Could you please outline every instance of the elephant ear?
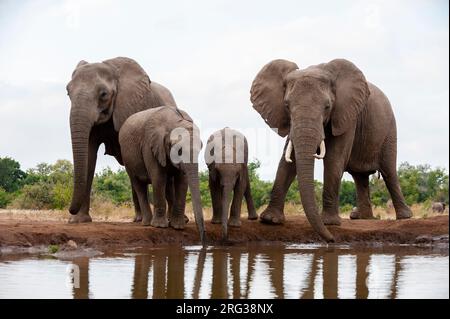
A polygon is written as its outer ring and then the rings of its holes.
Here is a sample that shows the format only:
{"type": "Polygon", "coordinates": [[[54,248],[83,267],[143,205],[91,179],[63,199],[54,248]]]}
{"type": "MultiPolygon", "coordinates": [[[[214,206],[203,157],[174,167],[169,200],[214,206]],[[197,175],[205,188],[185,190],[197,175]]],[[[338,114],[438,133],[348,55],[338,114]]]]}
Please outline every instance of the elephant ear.
{"type": "Polygon", "coordinates": [[[370,94],[368,84],[363,73],[352,63],[344,59],[335,59],[322,66],[333,75],[335,92],[335,104],[331,116],[332,135],[337,136],[341,135],[347,131],[357,120],[360,113],[366,105],[370,94]]]}
{"type": "Polygon", "coordinates": [[[73,78],[78,68],[85,65],[90,64],[86,61],[84,60],[80,60],[82,61],[79,61],[74,70],[72,73],[72,78],[73,78]]]}
{"type": "Polygon", "coordinates": [[[114,105],[113,119],[115,130],[118,131],[127,118],[133,114],[151,107],[160,106],[157,95],[152,93],[150,85],[151,81],[147,74],[137,62],[129,58],[122,57],[119,57],[102,62],[115,69],[118,83],[117,84],[117,90],[114,105]]]}
{"type": "Polygon", "coordinates": [[[148,136],[148,143],[150,144],[150,148],[153,154],[160,164],[161,166],[165,167],[166,165],[167,152],[166,151],[166,132],[164,128],[160,126],[155,125],[155,129],[151,130],[150,132],[150,136],[148,136]]]}
{"type": "Polygon", "coordinates": [[[295,63],[285,60],[279,59],[270,62],[263,67],[257,75],[252,84],[250,92],[251,96],[250,99],[254,108],[271,128],[278,129],[277,133],[284,138],[289,132],[289,114],[284,104],[285,86],[285,81],[287,74],[299,68],[295,63]]]}

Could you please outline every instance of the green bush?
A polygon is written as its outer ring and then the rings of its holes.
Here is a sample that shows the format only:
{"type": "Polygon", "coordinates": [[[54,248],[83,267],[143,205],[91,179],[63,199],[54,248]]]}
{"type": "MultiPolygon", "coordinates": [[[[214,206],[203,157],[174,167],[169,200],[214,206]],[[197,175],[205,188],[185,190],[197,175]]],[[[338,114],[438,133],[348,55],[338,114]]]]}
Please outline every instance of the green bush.
{"type": "Polygon", "coordinates": [[[72,183],[68,184],[64,184],[59,182],[53,186],[52,195],[53,193],[52,200],[52,208],[60,209],[64,209],[69,207],[71,201],[73,189],[73,185],[72,183]]]}
{"type": "Polygon", "coordinates": [[[93,184],[93,191],[97,194],[112,201],[113,203],[117,204],[121,204],[132,201],[132,193],[130,181],[128,175],[124,169],[120,169],[116,172],[112,171],[110,168],[106,168],[100,173],[95,176],[93,184]]]}
{"type": "Polygon", "coordinates": [[[10,194],[7,192],[1,187],[0,188],[0,208],[6,208],[6,207],[11,201],[11,194],[10,194]]]}
{"type": "Polygon", "coordinates": [[[12,203],[13,206],[22,209],[50,209],[54,208],[53,203],[53,190],[52,185],[44,182],[40,182],[30,185],[25,185],[22,189],[20,193],[14,200],[12,203]]]}
{"type": "Polygon", "coordinates": [[[352,206],[350,207],[356,206],[356,188],[354,182],[345,180],[344,179],[341,183],[340,191],[339,196],[339,204],[342,206],[347,206],[345,205],[352,206]]]}

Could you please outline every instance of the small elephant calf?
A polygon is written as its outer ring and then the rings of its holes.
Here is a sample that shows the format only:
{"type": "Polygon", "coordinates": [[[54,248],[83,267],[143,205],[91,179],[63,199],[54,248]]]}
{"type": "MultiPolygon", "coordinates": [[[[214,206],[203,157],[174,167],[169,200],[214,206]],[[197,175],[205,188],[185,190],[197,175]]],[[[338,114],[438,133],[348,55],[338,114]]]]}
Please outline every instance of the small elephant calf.
{"type": "Polygon", "coordinates": [[[213,209],[212,223],[221,223],[223,240],[227,240],[227,225],[234,227],[240,227],[241,223],[240,218],[242,200],[245,195],[248,211],[248,219],[253,220],[257,219],[257,215],[252,198],[247,164],[248,162],[248,146],[247,141],[243,134],[227,127],[212,134],[208,140],[205,152],[205,161],[209,170],[209,186],[211,194],[213,209]],[[233,197],[229,221],[228,214],[230,194],[233,190],[233,197]]]}
{"type": "Polygon", "coordinates": [[[192,195],[192,201],[196,224],[203,242],[205,233],[199,187],[198,166],[198,156],[201,146],[198,130],[187,113],[175,107],[169,106],[163,106],[139,112],[129,117],[123,125],[119,133],[119,140],[123,162],[137,196],[142,216],[142,222],[145,226],[150,224],[155,227],[171,227],[177,229],[183,229],[185,224],[184,212],[188,185],[192,195]],[[153,188],[154,209],[155,211],[153,216],[148,200],[147,191],[148,184],[152,184],[153,188]],[[169,220],[166,215],[166,198],[168,204],[169,220]]]}

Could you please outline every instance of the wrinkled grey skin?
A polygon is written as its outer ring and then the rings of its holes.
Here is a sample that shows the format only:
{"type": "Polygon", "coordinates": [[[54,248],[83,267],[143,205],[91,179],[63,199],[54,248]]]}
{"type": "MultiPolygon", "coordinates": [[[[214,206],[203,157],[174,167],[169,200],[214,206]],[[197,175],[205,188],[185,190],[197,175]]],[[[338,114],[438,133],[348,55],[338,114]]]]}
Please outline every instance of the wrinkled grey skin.
{"type": "MultiPolygon", "coordinates": [[[[72,215],[69,219],[69,223],[91,222],[89,213],[91,186],[95,170],[98,149],[101,144],[105,144],[105,153],[115,157],[119,163],[123,165],[118,138],[118,133],[123,123],[130,115],[143,110],[163,105],[176,105],[171,93],[164,86],[151,81],[143,69],[134,60],[127,58],[120,57],[97,63],[89,63],[81,60],[73,72],[71,81],[67,84],[67,89],[71,102],[70,122],[74,167],[74,187],[71,204],[69,210],[72,215]]],[[[133,199],[135,206],[136,216],[135,221],[141,221],[140,206],[133,188],[133,199]]]]}
{"type": "Polygon", "coordinates": [[[225,241],[228,235],[228,225],[232,227],[241,227],[240,215],[243,197],[245,196],[248,212],[248,219],[255,220],[258,216],[255,209],[252,197],[251,192],[248,168],[248,144],[246,138],[239,132],[229,128],[225,128],[212,134],[208,140],[205,153],[205,161],[208,167],[209,173],[209,186],[212,200],[213,210],[212,224],[222,224],[222,236],[225,241]],[[233,194],[229,221],[228,216],[231,191],[233,194]],[[229,161],[225,161],[227,148],[230,151],[229,156],[229,161]],[[231,140],[225,139],[225,131],[229,138],[231,135],[231,140]],[[239,148],[241,158],[236,154],[239,148]],[[216,151],[219,148],[223,149],[221,153],[216,151]],[[220,156],[223,160],[217,160],[220,156]]]}
{"type": "Polygon", "coordinates": [[[187,113],[175,107],[165,106],[136,113],[128,118],[123,125],[119,133],[119,142],[125,167],[137,196],[142,214],[142,225],[151,225],[155,227],[171,227],[175,229],[184,229],[185,221],[184,213],[188,185],[191,191],[195,220],[203,243],[205,238],[205,232],[200,195],[197,158],[201,142],[198,135],[193,134],[195,125],[187,113]],[[193,148],[188,160],[175,163],[171,155],[171,150],[179,141],[171,139],[171,132],[177,128],[185,128],[189,134],[189,138],[184,141],[182,152],[193,148]],[[148,199],[147,189],[149,184],[153,185],[154,214],[152,214],[148,199]],[[168,204],[168,213],[166,216],[166,199],[168,204]],[[197,144],[193,143],[195,137],[197,144]]]}
{"type": "Polygon", "coordinates": [[[302,203],[307,217],[313,228],[327,241],[333,241],[334,237],[324,225],[340,225],[339,208],[339,191],[342,175],[346,170],[353,176],[357,190],[357,210],[352,214],[352,218],[373,218],[369,194],[369,175],[379,170],[392,197],[397,219],[410,218],[412,214],[405,201],[401,191],[396,171],[397,140],[395,118],[389,101],[380,89],[366,80],[362,72],[352,63],[343,59],[337,59],[326,63],[301,69],[294,63],[284,60],[275,60],[263,67],[254,80],[251,90],[251,99],[254,108],[258,111],[269,126],[278,129],[278,134],[293,141],[292,163],[288,163],[283,156],[280,161],[269,204],[260,217],[262,222],[280,224],[284,222],[284,202],[288,188],[297,174],[302,203]],[[314,194],[314,155],[322,141],[326,142],[326,153],[324,160],[323,212],[319,214],[314,194]]]}
{"type": "Polygon", "coordinates": [[[447,205],[443,202],[434,202],[432,205],[432,211],[436,213],[436,212],[439,213],[443,213],[445,210],[445,206],[447,205]]]}

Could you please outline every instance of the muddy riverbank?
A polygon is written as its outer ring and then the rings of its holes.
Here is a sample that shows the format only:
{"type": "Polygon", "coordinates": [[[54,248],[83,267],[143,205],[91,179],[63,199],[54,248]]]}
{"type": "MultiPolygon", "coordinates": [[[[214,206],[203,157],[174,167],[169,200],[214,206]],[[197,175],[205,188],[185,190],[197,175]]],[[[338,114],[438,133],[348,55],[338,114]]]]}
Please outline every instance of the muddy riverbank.
{"type": "MultiPolygon", "coordinates": [[[[129,222],[96,222],[85,224],[70,224],[60,221],[49,221],[26,219],[0,218],[0,247],[28,247],[54,245],[65,245],[74,243],[79,247],[89,247],[103,250],[111,248],[117,248],[135,246],[146,246],[150,247],[165,244],[193,245],[199,243],[197,229],[192,221],[186,225],[185,231],[177,231],[170,228],[166,229],[159,229],[129,222]]],[[[426,218],[403,220],[353,220],[343,219],[341,227],[334,226],[328,227],[335,237],[338,244],[367,244],[371,245],[384,244],[448,244],[449,224],[449,219],[448,215],[426,218]]],[[[262,242],[266,241],[292,243],[321,243],[320,238],[313,231],[305,217],[301,216],[290,217],[284,226],[276,226],[264,225],[257,221],[250,221],[243,219],[241,228],[231,228],[229,234],[230,242],[236,244],[248,242],[262,242]]],[[[220,225],[212,225],[208,220],[206,224],[208,240],[210,244],[220,243],[221,230],[220,225]]]]}

